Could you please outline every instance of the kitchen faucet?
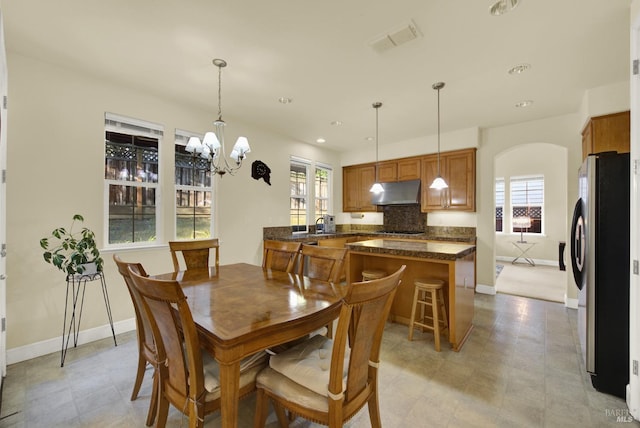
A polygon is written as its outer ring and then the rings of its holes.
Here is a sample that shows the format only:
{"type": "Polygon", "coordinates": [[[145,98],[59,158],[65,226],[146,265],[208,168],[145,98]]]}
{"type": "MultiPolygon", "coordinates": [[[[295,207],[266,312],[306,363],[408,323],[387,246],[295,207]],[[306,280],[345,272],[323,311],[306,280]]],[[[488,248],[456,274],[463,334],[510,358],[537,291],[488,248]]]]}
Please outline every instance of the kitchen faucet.
{"type": "Polygon", "coordinates": [[[316,221],[316,233],[323,233],[324,225],[324,217],[319,217],[316,221]],[[318,227],[318,223],[321,222],[323,227],[319,229],[318,227]]]}

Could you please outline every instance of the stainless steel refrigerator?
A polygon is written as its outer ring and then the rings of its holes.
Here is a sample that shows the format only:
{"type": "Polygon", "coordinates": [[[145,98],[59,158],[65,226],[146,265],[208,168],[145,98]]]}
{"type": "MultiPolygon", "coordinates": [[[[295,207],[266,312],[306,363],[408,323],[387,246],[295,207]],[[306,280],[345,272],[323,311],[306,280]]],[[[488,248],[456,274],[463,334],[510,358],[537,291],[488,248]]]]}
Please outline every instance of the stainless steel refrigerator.
{"type": "Polygon", "coordinates": [[[583,357],[595,390],[624,398],[629,378],[629,314],[630,226],[630,155],[608,152],[588,156],[579,171],[579,198],[575,206],[571,230],[571,255],[573,275],[579,291],[578,302],[578,328],[583,357]]]}

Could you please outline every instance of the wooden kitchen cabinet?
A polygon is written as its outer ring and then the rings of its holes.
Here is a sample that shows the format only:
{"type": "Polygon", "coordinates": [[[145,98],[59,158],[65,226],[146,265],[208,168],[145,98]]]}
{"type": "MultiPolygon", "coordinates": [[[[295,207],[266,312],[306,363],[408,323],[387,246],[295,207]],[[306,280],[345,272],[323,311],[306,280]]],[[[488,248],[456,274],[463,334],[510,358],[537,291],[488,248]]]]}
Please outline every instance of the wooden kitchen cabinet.
{"type": "Polygon", "coordinates": [[[582,154],[584,160],[590,153],[598,153],[608,151],[614,151],[620,153],[625,153],[630,152],[630,111],[625,111],[601,116],[593,117],[587,122],[582,132],[582,154]]]}
{"type": "Polygon", "coordinates": [[[413,180],[420,179],[421,169],[421,157],[413,157],[411,158],[401,159],[397,160],[381,162],[378,165],[378,180],[381,182],[392,182],[413,180]]]}
{"type": "Polygon", "coordinates": [[[381,162],[377,164],[378,172],[378,178],[379,182],[393,182],[397,181],[398,173],[398,163],[395,161],[387,161],[385,162],[381,162]]]}
{"type": "Polygon", "coordinates": [[[346,243],[352,241],[349,241],[350,237],[343,237],[339,238],[334,238],[322,239],[318,240],[318,246],[328,247],[335,248],[345,248],[346,243]]]}
{"type": "Polygon", "coordinates": [[[404,181],[420,179],[421,177],[421,160],[418,156],[413,158],[402,159],[398,161],[398,181],[404,181]]]}
{"type": "Polygon", "coordinates": [[[429,155],[422,158],[422,178],[421,187],[422,191],[421,208],[422,212],[442,210],[475,211],[475,166],[476,148],[446,152],[442,152],[440,156],[440,173],[449,187],[441,190],[432,189],[429,187],[438,174],[438,159],[437,154],[429,155]]]}
{"type": "Polygon", "coordinates": [[[375,181],[375,164],[365,164],[346,167],[343,168],[343,212],[375,212],[378,208],[371,203],[371,194],[369,190],[375,181]]]}

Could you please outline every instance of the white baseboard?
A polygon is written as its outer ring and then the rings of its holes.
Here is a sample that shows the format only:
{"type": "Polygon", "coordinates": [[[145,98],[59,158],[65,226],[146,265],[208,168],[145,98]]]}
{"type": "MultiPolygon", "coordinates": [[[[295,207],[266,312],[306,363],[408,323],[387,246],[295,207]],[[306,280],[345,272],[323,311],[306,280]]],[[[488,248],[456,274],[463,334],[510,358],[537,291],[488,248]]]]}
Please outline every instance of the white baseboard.
{"type": "MultiPolygon", "coordinates": [[[[12,364],[31,359],[54,352],[60,352],[62,347],[62,336],[7,350],[6,356],[7,364],[12,364]]],[[[78,344],[83,344],[113,336],[109,324],[107,324],[102,326],[80,331],[78,338],[78,344]]],[[[122,321],[114,322],[114,332],[118,334],[134,330],[136,329],[135,317],[122,321]]],[[[73,347],[73,339],[71,336],[70,341],[69,348],[73,347]]]]}
{"type": "MultiPolygon", "coordinates": [[[[530,259],[537,265],[553,266],[558,267],[559,265],[558,261],[556,260],[534,259],[530,259]]],[[[510,263],[513,261],[514,257],[496,256],[496,261],[502,261],[500,262],[510,263]]],[[[521,263],[520,259],[517,263],[520,264],[528,264],[525,262],[521,263]]]]}
{"type": "Polygon", "coordinates": [[[565,295],[565,307],[573,309],[578,309],[578,299],[574,298],[568,298],[566,294],[565,295]]]}
{"type": "Polygon", "coordinates": [[[476,287],[476,292],[483,294],[494,295],[496,294],[496,290],[494,286],[492,286],[481,284],[477,284],[476,287]]]}

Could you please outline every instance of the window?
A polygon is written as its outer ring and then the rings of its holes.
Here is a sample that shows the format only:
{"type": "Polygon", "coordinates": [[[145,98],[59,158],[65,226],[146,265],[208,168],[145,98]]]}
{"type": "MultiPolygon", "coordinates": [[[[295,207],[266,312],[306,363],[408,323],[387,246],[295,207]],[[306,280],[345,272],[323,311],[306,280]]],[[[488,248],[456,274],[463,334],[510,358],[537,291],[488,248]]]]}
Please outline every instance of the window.
{"type": "Polygon", "coordinates": [[[105,113],[105,197],[108,202],[107,228],[108,244],[130,244],[156,241],[158,234],[157,208],[158,202],[158,147],[163,134],[163,127],[160,125],[105,113]]]}
{"type": "Polygon", "coordinates": [[[292,159],[290,165],[290,222],[293,232],[307,232],[307,227],[308,185],[307,181],[309,164],[299,160],[292,159]]]}
{"type": "Polygon", "coordinates": [[[175,168],[176,238],[180,240],[193,239],[202,239],[211,237],[211,203],[212,199],[211,182],[211,174],[207,160],[186,152],[185,148],[189,138],[195,136],[202,139],[201,135],[180,130],[175,131],[175,168]]]}
{"type": "Polygon", "coordinates": [[[315,211],[314,218],[316,219],[326,214],[329,214],[331,209],[330,205],[331,199],[331,174],[332,172],[331,167],[323,165],[316,164],[315,173],[315,211]]]}
{"type": "Polygon", "coordinates": [[[495,232],[503,232],[503,218],[505,202],[505,183],[504,178],[497,178],[495,182],[495,232]]]}
{"type": "Polygon", "coordinates": [[[540,176],[532,177],[511,177],[510,182],[510,186],[512,222],[512,232],[519,232],[542,234],[543,230],[544,184],[544,177],[540,176]],[[518,220],[527,218],[531,220],[523,222],[531,226],[525,227],[519,227],[518,220]]]}
{"type": "Polygon", "coordinates": [[[307,232],[309,222],[315,224],[315,221],[323,215],[330,214],[332,197],[332,166],[319,163],[314,164],[309,160],[298,158],[292,156],[290,162],[290,223],[293,232],[307,232]],[[308,193],[310,189],[314,191],[313,194],[308,193]],[[315,171],[314,176],[310,175],[315,171]]]}

